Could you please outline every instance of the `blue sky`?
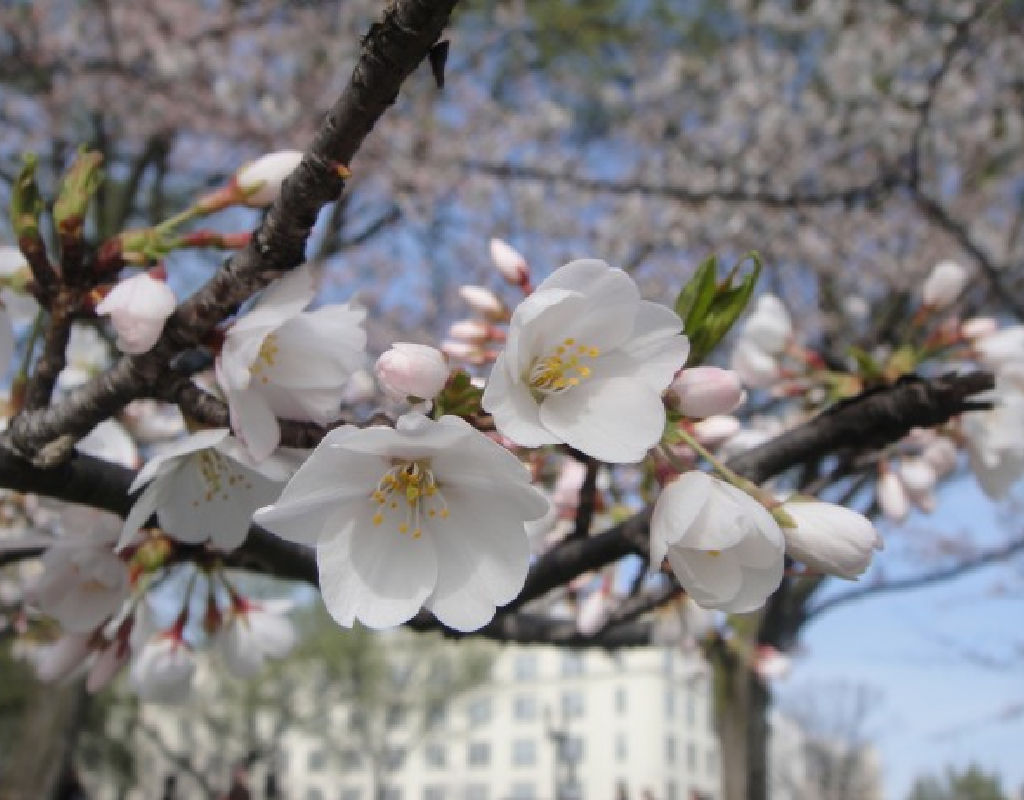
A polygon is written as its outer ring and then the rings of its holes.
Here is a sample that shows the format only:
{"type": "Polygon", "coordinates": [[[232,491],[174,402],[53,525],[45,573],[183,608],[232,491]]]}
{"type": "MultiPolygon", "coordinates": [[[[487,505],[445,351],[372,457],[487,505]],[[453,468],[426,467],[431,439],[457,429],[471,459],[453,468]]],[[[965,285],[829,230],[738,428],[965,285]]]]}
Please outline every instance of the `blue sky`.
{"type": "MultiPolygon", "coordinates": [[[[799,691],[800,686],[838,680],[868,684],[880,690],[882,702],[867,723],[867,732],[881,754],[887,799],[903,800],[916,775],[974,762],[1002,775],[1007,792],[1024,785],[1024,761],[1020,756],[1024,733],[1024,634],[1020,622],[1024,605],[1024,575],[1012,565],[1000,565],[933,588],[861,601],[837,609],[806,630],[803,653],[790,677],[778,686],[780,696],[799,691]],[[1006,714],[1017,705],[1020,714],[1006,714]]],[[[929,534],[929,530],[987,532],[986,538],[1011,535],[1014,531],[969,480],[946,487],[935,515],[910,520],[904,531],[886,533],[888,538],[929,534]]]]}

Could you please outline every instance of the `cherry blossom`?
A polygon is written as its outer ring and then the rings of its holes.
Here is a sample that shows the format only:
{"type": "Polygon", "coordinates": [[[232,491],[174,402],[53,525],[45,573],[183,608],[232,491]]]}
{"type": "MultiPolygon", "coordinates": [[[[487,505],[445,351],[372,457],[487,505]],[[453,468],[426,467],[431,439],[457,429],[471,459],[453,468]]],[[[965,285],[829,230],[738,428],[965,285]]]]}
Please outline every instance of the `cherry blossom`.
{"type": "Polygon", "coordinates": [[[966,286],[969,278],[967,271],[960,265],[953,261],[946,260],[936,264],[924,283],[922,289],[922,299],[926,306],[937,309],[944,308],[954,302],[959,296],[966,286]]]}
{"type": "Polygon", "coordinates": [[[530,280],[529,266],[523,255],[502,239],[492,238],[489,243],[490,255],[495,266],[501,274],[511,285],[523,287],[528,285],[530,280]]]}
{"type": "Polygon", "coordinates": [[[484,409],[493,415],[497,429],[517,444],[528,447],[565,443],[599,460],[616,463],[636,463],[660,440],[666,419],[661,396],[690,353],[679,317],[668,308],[641,299],[635,282],[625,273],[602,262],[588,259],[571,262],[555,271],[513,312],[505,351],[498,356],[482,399],[484,409]]]}
{"type": "Polygon", "coordinates": [[[216,643],[227,668],[238,678],[252,678],[260,673],[267,658],[282,658],[290,652],[297,642],[298,633],[286,614],[292,605],[286,601],[251,601],[238,597],[233,599],[229,617],[218,633],[216,643]]]}
{"type": "Polygon", "coordinates": [[[549,504],[529,483],[528,472],[516,458],[458,417],[446,416],[436,422],[416,413],[399,418],[396,429],[376,426],[361,430],[348,425],[330,432],[288,484],[275,505],[258,510],[254,520],[283,538],[316,546],[321,588],[327,609],[340,624],[350,626],[357,620],[369,627],[384,628],[404,623],[424,605],[449,627],[465,631],[477,629],[491,620],[497,606],[506,604],[518,594],[526,577],[530,550],[524,522],[544,516],[549,504]]]}
{"type": "Polygon", "coordinates": [[[435,348],[421,344],[397,342],[376,361],[375,371],[381,387],[388,396],[394,400],[404,401],[411,397],[421,400],[431,400],[439,394],[447,381],[449,372],[443,354],[435,348]]]}
{"type": "Polygon", "coordinates": [[[785,538],[787,554],[814,570],[852,580],[860,576],[870,564],[874,551],[883,549],[882,541],[870,520],[853,510],[830,503],[798,500],[783,503],[782,508],[795,524],[794,528],[783,525],[782,531],[785,538]]]}
{"type": "Polygon", "coordinates": [[[668,398],[674,404],[677,411],[687,417],[701,419],[719,415],[727,415],[743,402],[744,396],[741,380],[735,372],[708,366],[703,366],[682,370],[669,387],[668,398]]]}
{"type": "Polygon", "coordinates": [[[122,527],[121,520],[114,515],[81,506],[68,506],[61,514],[61,526],[66,532],[46,553],[42,560],[43,571],[29,591],[29,599],[43,611],[58,620],[66,631],[90,632],[120,608],[129,591],[129,573],[127,565],[112,551],[122,527]]]}
{"type": "Polygon", "coordinates": [[[124,524],[118,546],[122,548],[134,540],[139,530],[154,512],[165,534],[183,542],[198,543],[207,541],[221,550],[232,550],[243,542],[248,532],[252,511],[276,499],[292,465],[282,457],[268,460],[258,466],[246,460],[246,454],[225,428],[200,431],[180,441],[149,461],[137,475],[130,488],[132,494],[146,487],[136,500],[124,524]]]}
{"type": "Polygon", "coordinates": [[[162,332],[165,322],[175,309],[176,301],[174,293],[164,281],[155,279],[145,273],[140,273],[117,284],[96,307],[97,315],[109,316],[117,335],[116,347],[124,353],[137,354],[148,352],[155,344],[162,332]]]}
{"type": "Polygon", "coordinates": [[[281,441],[278,418],[306,420],[325,425],[337,419],[346,380],[363,365],[366,336],[362,326],[366,310],[348,305],[330,305],[309,312],[303,311],[313,298],[315,291],[312,269],[307,264],[288,274],[266,290],[252,311],[239,319],[228,329],[222,350],[216,361],[217,380],[228,399],[232,427],[256,460],[261,461],[271,454],[281,441]]]}
{"type": "Polygon", "coordinates": [[[736,487],[700,472],[692,471],[684,474],[664,488],[655,505],[651,521],[651,562],[658,565],[666,556],[679,582],[696,603],[704,607],[736,613],[751,611],[763,605],[767,597],[778,588],[783,576],[785,542],[779,526],[769,512],[754,499],[736,487]]]}
{"type": "Polygon", "coordinates": [[[190,645],[182,638],[181,631],[176,627],[160,633],[143,642],[133,655],[130,671],[131,685],[141,699],[155,702],[174,703],[182,702],[189,696],[196,667],[195,655],[190,645]]]}

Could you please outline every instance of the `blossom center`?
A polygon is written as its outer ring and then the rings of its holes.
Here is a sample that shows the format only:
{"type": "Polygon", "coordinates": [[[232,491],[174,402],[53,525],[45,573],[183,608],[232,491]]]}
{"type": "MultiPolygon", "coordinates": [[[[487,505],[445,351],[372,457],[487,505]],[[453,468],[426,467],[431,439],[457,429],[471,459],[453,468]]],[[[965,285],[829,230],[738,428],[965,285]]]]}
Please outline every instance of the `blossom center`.
{"type": "Polygon", "coordinates": [[[418,540],[422,535],[422,526],[424,519],[448,519],[449,510],[428,462],[400,462],[385,472],[371,496],[378,509],[372,520],[375,526],[382,526],[388,513],[394,511],[398,520],[397,527],[400,534],[407,534],[418,540]]]}
{"type": "Polygon", "coordinates": [[[280,351],[280,345],[277,339],[276,333],[270,333],[262,342],[257,358],[250,369],[252,375],[258,377],[262,384],[266,384],[270,381],[266,371],[274,366],[280,351]]]}
{"type": "MultiPolygon", "coordinates": [[[[241,489],[249,490],[253,488],[251,481],[237,469],[233,469],[228,460],[220,453],[211,449],[206,449],[198,453],[198,468],[204,490],[201,500],[206,503],[210,503],[216,500],[226,501],[230,499],[231,494],[241,489]]],[[[193,507],[198,507],[201,499],[197,497],[192,503],[193,507]]]]}
{"type": "Polygon", "coordinates": [[[572,337],[564,339],[548,354],[535,360],[528,371],[527,381],[535,394],[542,395],[560,394],[579,384],[591,375],[593,369],[586,364],[586,360],[596,358],[600,353],[599,348],[579,343],[572,337]]]}

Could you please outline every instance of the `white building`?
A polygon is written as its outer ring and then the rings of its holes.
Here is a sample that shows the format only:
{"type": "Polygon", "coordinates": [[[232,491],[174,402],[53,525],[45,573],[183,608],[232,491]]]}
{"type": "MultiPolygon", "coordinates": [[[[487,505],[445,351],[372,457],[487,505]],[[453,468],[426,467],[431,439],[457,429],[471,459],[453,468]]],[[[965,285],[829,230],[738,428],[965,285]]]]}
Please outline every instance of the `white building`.
{"type": "MultiPolygon", "coordinates": [[[[715,800],[720,794],[719,751],[714,731],[708,666],[698,657],[663,648],[644,648],[613,653],[519,646],[502,648],[494,665],[493,679],[436,710],[438,717],[425,736],[404,736],[399,719],[384,758],[390,773],[377,785],[381,800],[577,800],[715,800]]],[[[345,748],[352,722],[348,708],[337,708],[330,714],[341,758],[328,757],[324,738],[287,730],[278,740],[277,779],[282,800],[373,800],[372,764],[357,748],[345,748]]],[[[135,797],[160,798],[165,777],[177,773],[177,798],[203,797],[195,782],[167,757],[183,747],[210,752],[210,765],[226,780],[228,765],[240,756],[217,745],[216,734],[195,731],[180,711],[155,708],[146,712],[151,725],[159,726],[165,746],[159,750],[150,748],[143,758],[142,785],[135,797]]],[[[264,797],[265,773],[256,769],[251,782],[255,799],[264,797]]]]}

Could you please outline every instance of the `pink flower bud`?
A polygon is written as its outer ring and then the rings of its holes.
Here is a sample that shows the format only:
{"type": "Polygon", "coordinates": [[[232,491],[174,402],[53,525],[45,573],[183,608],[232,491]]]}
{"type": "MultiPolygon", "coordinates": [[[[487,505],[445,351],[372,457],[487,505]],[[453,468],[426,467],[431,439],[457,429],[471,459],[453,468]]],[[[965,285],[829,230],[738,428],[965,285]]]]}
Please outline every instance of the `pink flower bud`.
{"type": "Polygon", "coordinates": [[[891,520],[898,523],[904,521],[908,515],[910,510],[909,499],[905,488],[898,475],[893,472],[887,472],[879,478],[876,490],[878,503],[884,515],[891,520]]]}
{"type": "Polygon", "coordinates": [[[507,309],[500,299],[490,290],[484,287],[476,286],[461,286],[459,292],[461,297],[472,309],[492,319],[502,319],[508,316],[507,309]]]}
{"type": "Polygon", "coordinates": [[[156,280],[145,273],[140,273],[116,285],[96,307],[97,315],[109,315],[117,336],[117,346],[123,352],[131,354],[141,354],[149,351],[160,337],[166,320],[176,308],[176,299],[172,290],[162,281],[156,280]]]}
{"type": "Polygon", "coordinates": [[[949,438],[942,436],[937,436],[926,445],[921,454],[922,459],[931,466],[938,476],[946,476],[955,469],[957,461],[957,447],[949,438]]]}
{"type": "Polygon", "coordinates": [[[674,401],[678,411],[688,417],[700,419],[731,412],[743,401],[744,391],[738,375],[731,371],[713,367],[696,367],[689,369],[684,369],[675,379],[668,389],[669,400],[674,401]]]}
{"type": "Polygon", "coordinates": [[[490,243],[490,254],[493,262],[500,273],[512,286],[525,286],[529,281],[529,267],[525,258],[515,249],[506,242],[497,238],[491,238],[490,243]]]}
{"type": "Polygon", "coordinates": [[[449,357],[464,361],[468,363],[477,365],[484,364],[487,360],[485,351],[477,344],[464,341],[452,340],[444,340],[441,345],[441,351],[449,357]]]}
{"type": "Polygon", "coordinates": [[[236,174],[234,179],[243,197],[238,201],[251,208],[260,208],[269,206],[278,198],[284,181],[297,167],[304,156],[301,151],[287,150],[265,155],[242,167],[236,174]]]}
{"type": "Polygon", "coordinates": [[[699,443],[706,447],[713,448],[717,447],[729,440],[741,430],[742,425],[736,417],[725,415],[716,415],[705,418],[693,426],[693,432],[699,443]]]}
{"type": "Polygon", "coordinates": [[[448,368],[443,354],[435,348],[420,344],[397,342],[377,360],[375,369],[378,380],[385,393],[394,400],[402,400],[413,397],[429,401],[438,395],[443,388],[448,378],[448,368]]]}
{"type": "Polygon", "coordinates": [[[973,340],[988,336],[996,332],[1000,326],[996,319],[988,317],[976,317],[967,320],[962,323],[960,329],[960,334],[964,339],[973,340]]]}
{"type": "Polygon", "coordinates": [[[923,284],[922,295],[924,304],[932,308],[945,308],[955,301],[964,289],[968,280],[968,273],[964,268],[955,262],[947,260],[936,264],[923,284]]]}
{"type": "Polygon", "coordinates": [[[910,458],[904,460],[900,466],[899,475],[907,491],[915,501],[933,491],[937,482],[936,470],[927,462],[919,458],[910,458]]]}
{"type": "Polygon", "coordinates": [[[488,323],[477,320],[461,320],[452,324],[449,329],[449,335],[454,339],[474,343],[481,343],[490,338],[490,330],[491,326],[488,323]]]}

